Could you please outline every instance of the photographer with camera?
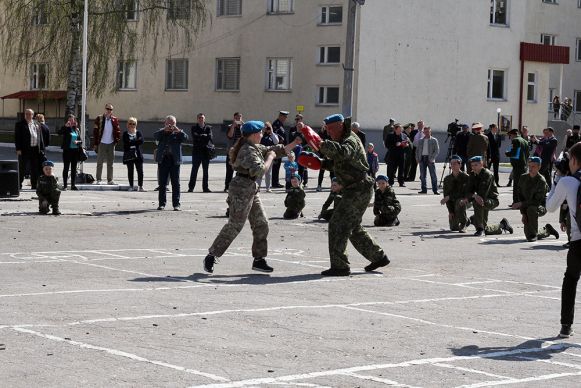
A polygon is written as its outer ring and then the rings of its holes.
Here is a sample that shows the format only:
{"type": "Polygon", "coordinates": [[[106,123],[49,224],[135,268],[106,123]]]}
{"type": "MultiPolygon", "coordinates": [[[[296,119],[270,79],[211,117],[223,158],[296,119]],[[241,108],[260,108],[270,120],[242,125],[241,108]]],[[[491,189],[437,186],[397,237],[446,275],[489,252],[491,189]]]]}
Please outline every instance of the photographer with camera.
{"type": "Polygon", "coordinates": [[[158,165],[158,180],[159,188],[158,199],[159,205],[157,210],[164,210],[166,203],[166,195],[168,176],[170,177],[172,188],[172,204],[175,211],[180,211],[180,168],[182,161],[182,143],[189,138],[177,125],[175,116],[170,115],[166,117],[164,127],[153,134],[154,139],[158,144],[156,155],[156,161],[158,165]]]}
{"type": "Polygon", "coordinates": [[[581,274],[581,234],[578,223],[576,220],[576,214],[578,199],[578,191],[580,183],[579,178],[581,175],[581,144],[577,143],[570,148],[569,153],[569,167],[570,171],[573,176],[563,176],[555,179],[555,183],[546,201],[546,206],[547,210],[553,212],[559,209],[565,201],[569,204],[568,208],[571,221],[571,240],[569,250],[567,256],[567,266],[564,277],[562,287],[561,314],[561,329],[559,335],[562,338],[569,338],[573,333],[572,326],[574,318],[574,313],[577,284],[581,274]]]}

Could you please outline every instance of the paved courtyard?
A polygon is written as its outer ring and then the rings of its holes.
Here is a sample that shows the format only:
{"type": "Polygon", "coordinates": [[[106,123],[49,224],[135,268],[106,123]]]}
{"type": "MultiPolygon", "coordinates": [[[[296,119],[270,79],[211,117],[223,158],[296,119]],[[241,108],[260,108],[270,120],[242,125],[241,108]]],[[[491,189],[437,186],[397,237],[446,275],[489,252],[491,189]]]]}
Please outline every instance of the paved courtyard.
{"type": "MultiPolygon", "coordinates": [[[[24,191],[18,199],[0,201],[0,385],[5,387],[152,386],[272,387],[277,386],[329,387],[480,387],[506,385],[521,387],[579,387],[581,379],[581,342],[575,337],[559,341],[560,286],[565,266],[564,237],[531,243],[525,242],[519,213],[508,209],[512,189],[501,187],[500,207],[489,215],[492,223],[506,216],[515,226],[515,234],[481,238],[447,232],[446,210],[435,195],[418,196],[419,181],[395,189],[403,206],[399,228],[372,228],[373,211],[366,212],[363,223],[386,251],[392,263],[380,273],[364,273],[365,260],[350,246],[353,275],[347,278],[320,278],[320,271],[328,267],[327,225],[315,219],[329,191],[315,192],[316,183],[308,182],[306,217],[292,221],[282,220],[284,192],[260,193],[270,220],[269,263],[276,269],[270,276],[251,271],[251,236],[248,224],[210,276],[202,271],[202,258],[225,221],[224,164],[211,164],[211,193],[201,193],[200,182],[195,193],[182,193],[182,212],[158,211],[154,164],[146,164],[146,193],[121,191],[67,191],[61,196],[62,217],[38,216],[32,190],[24,191]]],[[[117,183],[125,183],[126,170],[119,162],[115,170],[117,183]]],[[[190,166],[182,167],[182,191],[186,190],[190,166]]],[[[543,220],[557,226],[557,214],[548,214],[543,220]]],[[[94,174],[94,160],[85,169],[94,174]]]]}

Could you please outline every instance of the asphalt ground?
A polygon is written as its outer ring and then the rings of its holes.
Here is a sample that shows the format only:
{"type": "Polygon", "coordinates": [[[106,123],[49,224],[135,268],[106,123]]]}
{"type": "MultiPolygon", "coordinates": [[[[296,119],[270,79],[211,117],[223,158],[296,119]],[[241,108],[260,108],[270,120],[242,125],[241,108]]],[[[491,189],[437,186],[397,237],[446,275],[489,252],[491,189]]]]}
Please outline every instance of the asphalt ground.
{"type": "MultiPolygon", "coordinates": [[[[418,195],[419,181],[395,189],[402,204],[401,225],[393,228],[373,227],[371,208],[365,214],[363,224],[386,251],[392,263],[374,274],[362,271],[367,261],[349,246],[353,275],[346,278],[320,278],[319,271],[328,268],[327,225],[315,219],[329,191],[317,192],[309,181],[305,217],[294,221],[282,220],[284,192],[260,193],[270,222],[268,262],[276,269],[271,275],[251,271],[251,233],[248,224],[210,275],[203,273],[202,259],[225,221],[224,164],[210,164],[210,193],[202,193],[199,182],[195,193],[182,193],[182,212],[158,211],[154,164],[146,163],[146,192],[106,191],[65,191],[61,198],[61,217],[38,215],[33,191],[24,190],[18,199],[0,200],[0,387],[216,386],[225,387],[253,386],[358,387],[406,386],[423,387],[480,387],[506,385],[521,387],[579,387],[581,379],[581,344],[576,337],[558,340],[561,282],[565,267],[565,237],[526,243],[518,211],[508,210],[512,189],[500,187],[500,207],[489,214],[491,223],[507,217],[515,228],[515,233],[480,238],[447,231],[447,215],[438,195],[418,195]]],[[[115,167],[115,181],[125,183],[126,169],[119,162],[115,167]]],[[[186,190],[190,166],[182,166],[182,191],[186,190]]],[[[549,214],[541,220],[557,225],[557,214],[549,214]]],[[[84,170],[94,174],[96,164],[90,159],[84,170]]],[[[507,175],[502,173],[501,183],[507,183],[507,175]]]]}

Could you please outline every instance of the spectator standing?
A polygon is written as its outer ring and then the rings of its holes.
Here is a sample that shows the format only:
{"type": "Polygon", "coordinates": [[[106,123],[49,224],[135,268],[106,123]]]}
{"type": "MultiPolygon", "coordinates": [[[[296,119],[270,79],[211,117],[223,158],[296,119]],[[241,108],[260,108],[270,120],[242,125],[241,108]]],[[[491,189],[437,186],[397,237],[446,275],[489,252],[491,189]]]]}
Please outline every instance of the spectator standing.
{"type": "Polygon", "coordinates": [[[105,113],[99,116],[95,119],[93,133],[94,150],[97,152],[97,159],[96,178],[97,184],[101,184],[103,163],[107,162],[107,184],[114,185],[113,176],[113,168],[115,147],[121,139],[121,131],[117,117],[113,116],[113,105],[108,102],[105,106],[105,113]]]}
{"type": "Polygon", "coordinates": [[[558,95],[555,95],[552,100],[553,117],[555,120],[559,117],[559,113],[560,107],[561,106],[560,99],[558,95]]]}
{"type": "Polygon", "coordinates": [[[568,128],[566,135],[565,140],[564,142],[565,146],[563,151],[566,152],[575,144],[581,140],[580,132],[581,126],[577,125],[574,125],[572,130],[568,128]]]}
{"type": "Polygon", "coordinates": [[[193,192],[196,184],[199,168],[202,164],[203,172],[203,179],[202,184],[204,193],[208,193],[212,191],[209,188],[209,164],[211,156],[210,154],[211,150],[210,149],[214,147],[213,142],[212,127],[206,124],[206,119],[204,113],[198,113],[197,118],[197,123],[191,128],[192,140],[192,166],[188,188],[188,192],[193,192]]]}
{"type": "Polygon", "coordinates": [[[123,158],[123,163],[126,164],[128,172],[129,191],[137,190],[141,192],[145,191],[143,187],[143,154],[142,156],[141,146],[144,142],[144,138],[141,132],[137,128],[137,119],[134,117],[129,117],[127,124],[127,131],[124,132],[122,137],[123,141],[123,147],[124,151],[123,158]],[[137,170],[138,180],[138,189],[135,188],[134,183],[134,170],[137,170]]]}
{"type": "MultiPolygon", "coordinates": [[[[394,118],[390,118],[388,124],[384,126],[383,130],[383,134],[382,138],[385,146],[387,150],[387,139],[388,135],[394,132],[395,126],[395,120],[394,118]]],[[[386,157],[387,159],[387,154],[386,157]]]]}
{"type": "Polygon", "coordinates": [[[378,155],[374,150],[374,145],[373,143],[369,143],[367,147],[367,161],[369,166],[369,170],[368,172],[373,179],[375,180],[377,172],[378,172],[379,168],[379,162],[378,155]]]}
{"type": "Polygon", "coordinates": [[[564,101],[561,108],[561,120],[566,121],[567,121],[572,112],[573,108],[571,99],[567,97],[565,97],[564,101]]]}
{"type": "Polygon", "coordinates": [[[177,122],[175,116],[170,115],[165,118],[164,127],[154,133],[154,138],[158,143],[158,147],[156,155],[156,161],[158,165],[158,187],[159,185],[158,199],[159,205],[157,210],[164,210],[166,203],[166,195],[168,176],[171,182],[172,190],[172,204],[175,211],[180,211],[180,168],[182,161],[182,143],[189,138],[181,129],[176,126],[177,122]]]}
{"type": "Polygon", "coordinates": [[[37,121],[33,120],[34,112],[32,109],[26,109],[24,119],[16,123],[15,128],[15,147],[19,162],[19,169],[20,189],[22,189],[22,183],[26,174],[27,165],[30,172],[31,187],[34,191],[37,186],[37,182],[42,168],[42,164],[45,159],[44,153],[46,144],[48,146],[50,139],[50,134],[47,126],[44,130],[37,121]]]}
{"type": "MultiPolygon", "coordinates": [[[[266,147],[272,147],[279,144],[279,140],[277,135],[273,133],[272,124],[269,122],[265,122],[265,126],[260,144],[264,145],[266,147]]],[[[259,190],[260,189],[263,177],[265,178],[265,184],[266,192],[272,192],[271,188],[272,168],[272,164],[265,172],[264,176],[262,177],[257,177],[257,182],[259,190]]]]}
{"type": "Polygon", "coordinates": [[[234,145],[241,136],[241,127],[243,124],[243,118],[241,113],[235,112],[233,115],[233,122],[228,128],[227,134],[228,144],[226,155],[226,168],[225,185],[224,192],[228,192],[229,186],[232,179],[234,171],[230,162],[230,151],[234,145]]]}
{"type": "MultiPolygon", "coordinates": [[[[487,136],[482,133],[483,127],[483,123],[477,122],[472,125],[473,134],[469,138],[467,146],[467,155],[469,159],[475,156],[479,156],[482,157],[482,160],[486,167],[488,156],[489,141],[487,136]]],[[[471,167],[471,164],[467,165],[471,167]]]]}
{"type": "Polygon", "coordinates": [[[75,115],[69,113],[67,121],[57,133],[63,137],[61,147],[63,151],[62,157],[64,166],[63,169],[63,190],[67,190],[68,176],[70,167],[71,179],[71,190],[78,190],[76,186],[76,180],[77,164],[79,160],[79,156],[80,148],[82,145],[81,135],[75,115]]]}
{"type": "Polygon", "coordinates": [[[554,134],[554,130],[552,127],[543,128],[543,137],[539,140],[534,134],[531,138],[531,142],[537,145],[535,151],[534,155],[540,158],[540,174],[544,177],[550,191],[552,187],[552,181],[553,163],[556,159],[555,153],[558,145],[558,141],[554,134]]]}
{"type": "MultiPolygon", "coordinates": [[[[278,117],[272,124],[273,130],[275,134],[279,136],[279,144],[286,145],[288,141],[287,137],[287,133],[284,125],[288,117],[289,113],[288,111],[279,111],[278,117]]],[[[284,186],[279,183],[279,174],[282,158],[278,157],[273,160],[272,166],[272,188],[283,188],[284,186]]]]}
{"type": "Polygon", "coordinates": [[[496,124],[491,124],[489,131],[486,135],[488,138],[488,164],[493,171],[494,176],[496,185],[499,186],[499,174],[500,152],[500,148],[502,140],[501,136],[498,132],[498,128],[496,124]]]}
{"type": "Polygon", "coordinates": [[[405,147],[405,158],[404,175],[405,181],[415,181],[415,179],[417,168],[417,164],[415,158],[415,147],[413,141],[417,133],[417,130],[414,123],[409,123],[404,126],[404,130],[409,140],[409,147],[405,147]]]}
{"type": "Polygon", "coordinates": [[[421,191],[418,192],[421,194],[427,194],[426,173],[426,169],[428,169],[430,174],[432,190],[434,194],[439,195],[437,187],[438,185],[435,167],[435,160],[439,153],[439,144],[436,138],[432,137],[431,132],[431,127],[427,126],[423,128],[424,137],[418,140],[416,147],[416,157],[420,170],[421,191]]]}
{"type": "Polygon", "coordinates": [[[360,125],[358,122],[354,122],[351,124],[351,128],[352,132],[356,134],[361,141],[361,142],[364,147],[367,145],[366,138],[366,134],[360,129],[360,125]]]}
{"type": "Polygon", "coordinates": [[[471,134],[469,130],[470,127],[466,124],[462,124],[461,127],[462,131],[457,134],[455,140],[453,151],[454,154],[460,156],[462,160],[461,165],[461,170],[465,171],[467,163],[468,158],[467,153],[468,142],[470,139],[471,134]]]}
{"type": "Polygon", "coordinates": [[[389,185],[393,186],[395,179],[395,175],[397,170],[397,179],[400,187],[405,187],[405,177],[404,173],[405,159],[405,151],[409,146],[409,140],[406,134],[402,132],[402,128],[401,124],[397,123],[394,128],[394,132],[388,135],[386,141],[388,149],[387,175],[389,180],[389,185]]]}

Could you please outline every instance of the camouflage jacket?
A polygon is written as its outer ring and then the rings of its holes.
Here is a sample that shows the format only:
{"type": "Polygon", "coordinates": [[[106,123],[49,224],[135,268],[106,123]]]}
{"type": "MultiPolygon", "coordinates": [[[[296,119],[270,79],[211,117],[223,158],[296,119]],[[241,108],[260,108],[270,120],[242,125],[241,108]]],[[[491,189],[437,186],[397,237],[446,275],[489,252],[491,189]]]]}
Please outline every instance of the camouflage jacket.
{"type": "Polygon", "coordinates": [[[288,192],[284,202],[286,208],[292,210],[297,211],[301,211],[305,206],[305,194],[304,190],[300,187],[291,187],[288,192]]]}
{"type": "Polygon", "coordinates": [[[511,141],[511,147],[506,151],[505,155],[509,157],[511,164],[520,164],[526,166],[530,151],[528,141],[523,138],[520,135],[515,137],[511,141]]]}
{"type": "Polygon", "coordinates": [[[498,190],[496,186],[493,173],[489,170],[483,167],[479,174],[474,174],[474,171],[470,176],[468,187],[467,194],[477,194],[485,200],[490,199],[494,199],[498,198],[498,190]]]}
{"type": "Polygon", "coordinates": [[[268,147],[261,144],[257,144],[245,143],[240,149],[235,161],[231,164],[234,170],[240,173],[248,175],[254,178],[260,178],[266,172],[264,158],[269,151],[274,151],[277,157],[282,157],[285,153],[284,146],[280,144],[278,145],[268,147]]]}
{"type": "Polygon", "coordinates": [[[47,197],[58,191],[59,191],[58,180],[55,176],[47,176],[43,174],[38,178],[36,193],[39,195],[47,197]]]}
{"type": "Polygon", "coordinates": [[[357,135],[346,128],[343,138],[339,141],[326,140],[321,143],[320,151],[327,159],[323,160],[322,165],[322,169],[334,171],[338,183],[347,189],[353,187],[364,180],[367,176],[367,172],[369,169],[366,153],[357,135]]]}
{"type": "Polygon", "coordinates": [[[398,214],[401,210],[401,206],[399,201],[396,197],[394,190],[390,187],[383,192],[379,188],[375,192],[375,197],[373,211],[375,215],[383,213],[388,213],[387,207],[392,206],[398,214]]]}
{"type": "Polygon", "coordinates": [[[450,174],[444,178],[443,183],[443,197],[449,196],[449,200],[454,201],[458,199],[465,198],[467,194],[467,190],[470,178],[470,176],[461,170],[457,176],[450,174]]]}
{"type": "Polygon", "coordinates": [[[546,200],[546,195],[548,190],[548,186],[544,177],[540,173],[533,177],[532,177],[528,173],[521,175],[519,180],[518,187],[519,198],[522,204],[522,207],[541,206],[545,206],[546,200]]]}
{"type": "Polygon", "coordinates": [[[322,211],[324,211],[328,209],[331,205],[331,204],[335,203],[335,208],[340,200],[341,202],[342,196],[340,193],[331,191],[327,199],[323,205],[322,207],[322,211]]]}

